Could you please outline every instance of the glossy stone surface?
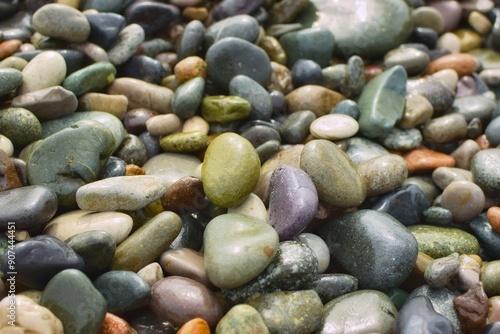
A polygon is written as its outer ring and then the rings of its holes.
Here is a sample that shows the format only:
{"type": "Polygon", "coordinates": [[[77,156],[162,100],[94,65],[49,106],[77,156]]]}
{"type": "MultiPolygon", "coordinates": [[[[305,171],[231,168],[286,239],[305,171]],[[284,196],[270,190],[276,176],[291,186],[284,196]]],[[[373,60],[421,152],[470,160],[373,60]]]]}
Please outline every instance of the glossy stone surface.
{"type": "Polygon", "coordinates": [[[453,334],[453,328],[449,320],[435,311],[428,297],[420,296],[408,300],[399,312],[396,318],[394,330],[398,333],[405,334],[416,333],[416,332],[424,334],[435,334],[440,333],[445,334],[453,334]]]}

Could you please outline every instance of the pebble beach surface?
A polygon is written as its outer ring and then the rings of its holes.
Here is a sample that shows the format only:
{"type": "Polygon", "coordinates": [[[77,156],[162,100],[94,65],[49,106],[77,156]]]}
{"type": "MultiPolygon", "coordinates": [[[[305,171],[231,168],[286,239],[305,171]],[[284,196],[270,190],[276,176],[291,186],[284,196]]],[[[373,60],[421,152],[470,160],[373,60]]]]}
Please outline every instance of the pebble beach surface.
{"type": "Polygon", "coordinates": [[[8,0],[0,4],[0,333],[63,334],[209,334],[294,333],[499,334],[500,328],[500,0],[217,0],[174,0],[152,1],[114,0],[8,0]]]}

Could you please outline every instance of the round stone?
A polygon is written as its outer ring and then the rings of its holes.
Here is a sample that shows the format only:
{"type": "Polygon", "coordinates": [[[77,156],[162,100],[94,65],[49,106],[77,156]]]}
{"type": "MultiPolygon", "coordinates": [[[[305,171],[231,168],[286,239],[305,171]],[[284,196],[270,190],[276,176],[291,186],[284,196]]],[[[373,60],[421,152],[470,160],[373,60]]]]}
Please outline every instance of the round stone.
{"type": "Polygon", "coordinates": [[[441,204],[442,207],[451,211],[455,222],[464,223],[481,213],[485,204],[485,197],[481,188],[472,182],[468,181],[455,181],[446,187],[442,193],[441,204]]]}
{"type": "Polygon", "coordinates": [[[14,145],[23,147],[41,138],[42,131],[42,127],[39,121],[33,113],[26,109],[22,108],[13,107],[0,110],[0,127],[2,130],[2,134],[8,138],[14,145]]]}
{"type": "Polygon", "coordinates": [[[80,43],[85,41],[89,37],[90,31],[90,26],[89,22],[83,13],[80,11],[67,5],[50,3],[41,7],[33,15],[32,24],[36,31],[45,36],[51,37],[74,43],[80,43]]]}
{"type": "Polygon", "coordinates": [[[403,182],[407,179],[408,173],[408,168],[405,160],[401,156],[393,154],[389,154],[375,157],[358,165],[358,172],[363,179],[366,186],[366,197],[372,197],[381,195],[397,189],[402,186],[403,182]]]}
{"type": "MultiPolygon", "coordinates": [[[[178,131],[181,125],[181,121],[176,114],[166,114],[164,115],[157,115],[152,117],[146,121],[146,126],[147,130],[151,135],[156,136],[163,136],[168,135],[177,131],[178,131]]],[[[187,130],[182,132],[188,132],[187,130]]]]}
{"type": "Polygon", "coordinates": [[[297,111],[288,115],[282,124],[280,128],[280,135],[287,143],[292,144],[297,144],[301,142],[306,138],[309,133],[309,129],[311,124],[316,118],[315,114],[312,111],[306,110],[304,111],[297,111]]]}
{"type": "Polygon", "coordinates": [[[353,118],[349,116],[340,114],[328,114],[320,117],[313,121],[310,126],[310,131],[313,136],[320,139],[335,140],[339,140],[348,138],[354,136],[357,132],[359,128],[357,121],[353,118]]]}
{"type": "MultiPolygon", "coordinates": [[[[413,333],[416,331],[420,331],[424,328],[438,328],[444,333],[453,333],[453,328],[450,321],[447,318],[435,311],[429,298],[423,296],[420,296],[409,299],[400,310],[396,318],[394,330],[402,334],[408,334],[413,333]]],[[[432,333],[432,329],[430,329],[426,333],[432,333]]]]}
{"type": "Polygon", "coordinates": [[[497,260],[484,263],[481,268],[481,281],[483,282],[484,290],[488,296],[498,296],[500,293],[500,260],[497,260]]]}
{"type": "Polygon", "coordinates": [[[215,334],[236,334],[242,331],[250,333],[255,333],[268,334],[269,331],[258,311],[248,304],[239,304],[232,307],[219,322],[216,327],[215,334]]]}
{"type": "Polygon", "coordinates": [[[416,75],[423,72],[426,68],[430,60],[428,54],[422,51],[415,48],[398,48],[388,52],[384,57],[384,64],[385,68],[390,68],[399,65],[403,66],[409,76],[416,75]]]}
{"type": "Polygon", "coordinates": [[[185,82],[178,87],[174,93],[171,103],[173,113],[178,116],[184,119],[194,116],[196,112],[201,104],[205,87],[205,79],[202,77],[196,77],[185,82]]]}
{"type": "Polygon", "coordinates": [[[445,22],[443,17],[441,13],[436,9],[432,7],[427,6],[423,6],[413,10],[412,15],[412,19],[415,25],[419,27],[423,27],[433,29],[440,35],[443,31],[445,26],[445,22]]]}
{"type": "Polygon", "coordinates": [[[196,78],[200,78],[205,79],[207,74],[207,65],[205,61],[201,58],[197,56],[191,56],[181,60],[175,65],[174,69],[175,77],[177,84],[181,85],[192,79],[196,78]]]}
{"type": "Polygon", "coordinates": [[[330,264],[330,254],[329,249],[324,240],[318,236],[314,234],[310,233],[302,233],[296,236],[296,240],[297,240],[305,244],[312,249],[316,256],[318,260],[318,274],[321,274],[325,272],[330,264]]]}
{"type": "Polygon", "coordinates": [[[259,219],[241,214],[225,214],[214,218],[207,226],[204,233],[204,251],[205,269],[210,280],[216,287],[228,289],[239,287],[250,281],[262,272],[271,261],[276,253],[279,241],[277,233],[271,226],[259,219]],[[242,260],[247,264],[241,267],[242,260]]]}
{"type": "Polygon", "coordinates": [[[236,37],[252,43],[256,42],[259,35],[259,23],[254,17],[244,14],[242,15],[237,15],[223,19],[209,26],[206,31],[204,37],[206,46],[208,47],[222,39],[228,37],[236,37]]]}
{"type": "Polygon", "coordinates": [[[467,122],[465,118],[462,114],[458,113],[452,113],[439,117],[434,118],[427,123],[426,124],[423,131],[423,135],[426,140],[440,144],[459,140],[464,139],[467,133],[467,122]]]}
{"type": "Polygon", "coordinates": [[[92,274],[93,273],[101,271],[107,268],[113,258],[116,248],[116,244],[115,237],[108,232],[93,230],[80,233],[66,240],[67,244],[79,255],[84,259],[85,265],[83,272],[92,274]]]}

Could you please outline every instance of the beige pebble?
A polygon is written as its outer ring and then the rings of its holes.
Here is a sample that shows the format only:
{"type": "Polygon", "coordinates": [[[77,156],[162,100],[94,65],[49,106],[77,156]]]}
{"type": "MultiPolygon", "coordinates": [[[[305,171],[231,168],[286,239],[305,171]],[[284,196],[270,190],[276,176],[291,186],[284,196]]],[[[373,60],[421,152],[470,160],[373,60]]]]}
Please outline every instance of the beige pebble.
{"type": "Polygon", "coordinates": [[[486,36],[491,30],[493,26],[491,22],[486,16],[481,13],[477,11],[474,11],[470,13],[468,18],[468,22],[472,28],[480,34],[484,36],[486,36]]]}
{"type": "Polygon", "coordinates": [[[452,54],[459,53],[461,49],[461,43],[459,37],[455,34],[450,32],[446,32],[448,33],[445,33],[439,37],[437,42],[436,47],[440,49],[444,49],[450,51],[452,54]]]}
{"type": "Polygon", "coordinates": [[[433,74],[432,73],[432,77],[436,78],[441,81],[444,85],[450,89],[450,90],[455,91],[459,80],[459,76],[457,72],[455,70],[451,69],[443,69],[433,74]]]}
{"type": "Polygon", "coordinates": [[[463,52],[467,52],[473,49],[479,48],[483,45],[483,40],[482,36],[475,31],[471,29],[467,29],[463,28],[455,31],[453,32],[456,34],[460,41],[460,51],[463,52]]]}
{"type": "Polygon", "coordinates": [[[434,118],[428,122],[426,124],[423,131],[423,136],[425,140],[436,143],[441,144],[463,139],[467,136],[467,122],[463,114],[455,113],[457,112],[434,118]]]}
{"type": "Polygon", "coordinates": [[[228,209],[228,213],[236,213],[243,214],[256,217],[264,221],[264,222],[268,222],[268,213],[264,204],[260,198],[256,195],[252,193],[244,202],[234,207],[228,209]]]}
{"type": "Polygon", "coordinates": [[[450,154],[456,161],[456,167],[467,170],[471,169],[470,168],[470,164],[471,160],[475,154],[481,150],[477,142],[471,139],[467,139],[457,148],[450,154]]]}
{"type": "Polygon", "coordinates": [[[28,63],[29,62],[24,59],[19,57],[12,56],[6,58],[1,61],[0,62],[0,68],[12,68],[17,69],[21,71],[25,68],[28,63]]]}
{"type": "Polygon", "coordinates": [[[14,152],[14,147],[10,139],[5,136],[1,134],[0,135],[0,150],[2,150],[8,155],[6,156],[12,157],[12,156],[14,152]]]}
{"type": "Polygon", "coordinates": [[[401,156],[394,154],[386,154],[367,160],[359,165],[357,170],[366,185],[367,197],[372,197],[381,195],[399,188],[407,178],[408,174],[408,168],[405,160],[401,156]]]}
{"type": "Polygon", "coordinates": [[[285,98],[289,114],[296,111],[309,110],[313,112],[318,117],[328,114],[329,112],[336,104],[345,99],[343,95],[337,92],[318,85],[306,85],[298,88],[287,94],[285,98]]]}
{"type": "Polygon", "coordinates": [[[21,46],[19,51],[23,52],[32,51],[36,50],[36,47],[31,43],[23,43],[21,46]]]}
{"type": "Polygon", "coordinates": [[[454,221],[458,223],[464,223],[468,221],[481,213],[484,207],[485,201],[485,197],[481,188],[474,183],[469,181],[455,181],[448,185],[443,191],[441,199],[441,205],[442,207],[451,211],[454,221]]]}
{"type": "Polygon", "coordinates": [[[208,134],[210,127],[209,123],[203,118],[199,116],[195,115],[185,120],[182,127],[182,132],[188,132],[199,131],[208,134]]]}
{"type": "Polygon", "coordinates": [[[109,62],[109,58],[107,53],[104,49],[97,45],[89,42],[83,42],[85,43],[76,44],[72,45],[72,48],[79,51],[83,53],[90,59],[94,62],[98,62],[102,61],[109,62]]]}
{"type": "Polygon", "coordinates": [[[128,109],[128,98],[124,95],[112,95],[100,93],[87,93],[79,97],[79,110],[86,111],[101,111],[109,113],[115,116],[120,119],[123,119],[128,109]]]}
{"type": "Polygon", "coordinates": [[[203,254],[194,250],[187,248],[182,248],[178,249],[173,249],[165,251],[161,256],[159,261],[162,268],[168,276],[175,275],[185,277],[192,279],[208,287],[213,287],[213,285],[208,278],[205,268],[203,254]]]}
{"type": "Polygon", "coordinates": [[[161,267],[159,263],[155,262],[149,264],[137,272],[138,275],[143,279],[152,287],[155,283],[164,278],[164,275],[161,267]]]}
{"type": "Polygon", "coordinates": [[[24,94],[49,87],[61,85],[66,76],[66,63],[63,57],[58,52],[52,51],[43,51],[31,60],[22,71],[23,81],[22,85],[18,88],[18,95],[24,94]]]}
{"type": "Polygon", "coordinates": [[[173,114],[165,114],[163,115],[157,115],[150,118],[146,121],[146,126],[147,130],[151,135],[156,136],[165,136],[173,133],[179,130],[181,125],[181,120],[177,115],[173,114]]]}
{"type": "Polygon", "coordinates": [[[489,303],[489,309],[487,318],[486,322],[487,324],[500,321],[500,296],[494,296],[489,298],[488,305],[489,303]]]}
{"type": "Polygon", "coordinates": [[[434,111],[433,107],[427,99],[421,95],[415,94],[411,94],[406,97],[405,107],[402,117],[397,126],[404,129],[411,129],[418,125],[424,124],[426,122],[431,119],[434,111]]]}
{"type": "Polygon", "coordinates": [[[434,183],[440,188],[444,190],[448,185],[455,181],[472,181],[472,173],[468,170],[463,169],[454,167],[437,167],[432,173],[432,178],[434,183]]]}
{"type": "Polygon", "coordinates": [[[328,114],[330,115],[325,115],[318,118],[313,121],[310,126],[310,131],[315,138],[331,140],[338,140],[345,139],[349,138],[353,136],[357,133],[359,129],[359,125],[357,121],[350,116],[341,114],[328,114]]]}
{"type": "Polygon", "coordinates": [[[439,34],[442,33],[445,26],[445,22],[442,14],[437,9],[430,7],[426,6],[422,6],[417,8],[413,10],[412,15],[413,22],[416,27],[430,28],[434,30],[439,34]]]}
{"type": "Polygon", "coordinates": [[[500,69],[488,69],[481,71],[479,75],[482,80],[489,86],[499,86],[500,84],[500,69]]]}

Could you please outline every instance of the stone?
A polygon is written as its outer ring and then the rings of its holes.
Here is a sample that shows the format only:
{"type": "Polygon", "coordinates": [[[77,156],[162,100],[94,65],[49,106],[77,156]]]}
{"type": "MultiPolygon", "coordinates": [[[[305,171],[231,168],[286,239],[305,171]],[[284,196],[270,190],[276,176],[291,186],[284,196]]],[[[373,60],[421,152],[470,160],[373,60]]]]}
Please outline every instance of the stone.
{"type": "Polygon", "coordinates": [[[134,310],[142,306],[146,305],[150,295],[150,285],[135,273],[130,271],[114,270],[105,273],[99,276],[94,282],[94,286],[102,295],[106,301],[108,312],[115,313],[122,313],[128,311],[134,310]]]}
{"type": "Polygon", "coordinates": [[[360,111],[358,106],[356,102],[352,100],[344,100],[340,102],[330,111],[330,114],[341,114],[345,115],[350,116],[355,119],[358,120],[360,116],[360,111]]]}
{"type": "Polygon", "coordinates": [[[260,172],[260,160],[251,143],[243,137],[233,133],[224,133],[213,140],[206,151],[204,161],[202,168],[202,178],[204,190],[206,195],[211,202],[222,207],[232,207],[242,203],[248,196],[256,186],[260,172]]]}
{"type": "Polygon", "coordinates": [[[462,114],[465,118],[468,123],[474,118],[478,118],[485,122],[489,121],[492,114],[496,107],[496,104],[490,99],[485,96],[479,95],[475,95],[471,96],[466,96],[455,99],[453,106],[458,113],[462,114]]]}
{"type": "Polygon", "coordinates": [[[11,157],[13,155],[14,151],[14,147],[12,141],[4,135],[0,134],[0,149],[4,151],[5,152],[7,156],[11,157]]]}
{"type": "Polygon", "coordinates": [[[116,248],[116,242],[114,236],[107,232],[106,231],[88,231],[80,233],[69,238],[66,242],[75,252],[83,258],[85,265],[82,271],[90,274],[101,271],[107,268],[113,258],[116,248]]]}
{"type": "Polygon", "coordinates": [[[9,190],[5,189],[0,192],[0,206],[3,210],[0,210],[0,227],[4,229],[10,229],[9,222],[15,222],[16,229],[20,230],[29,228],[35,226],[41,226],[49,221],[55,214],[57,210],[57,195],[49,187],[33,185],[35,186],[27,186],[9,190]]]}
{"type": "Polygon", "coordinates": [[[126,210],[131,211],[140,209],[160,198],[166,189],[158,176],[141,175],[132,177],[122,176],[114,177],[93,182],[79,188],[76,193],[76,202],[80,209],[90,211],[107,211],[126,210]]]}
{"type": "Polygon", "coordinates": [[[314,137],[321,139],[334,140],[340,140],[350,138],[358,132],[359,126],[355,119],[351,117],[346,115],[334,114],[328,114],[320,117],[313,121],[310,126],[310,130],[314,137]]]}
{"type": "MultiPolygon", "coordinates": [[[[93,43],[102,47],[103,49],[108,50],[113,43],[117,38],[120,32],[125,25],[125,19],[123,16],[108,10],[104,10],[103,12],[95,13],[90,12],[85,14],[91,28],[88,40],[93,43]]],[[[86,6],[90,3],[86,0],[85,4],[86,6]]]]}
{"type": "Polygon", "coordinates": [[[197,56],[191,56],[181,60],[175,65],[174,70],[175,76],[175,80],[177,84],[181,85],[192,79],[199,77],[206,80],[207,72],[207,65],[205,61],[201,58],[197,56]]]}
{"type": "Polygon", "coordinates": [[[441,227],[425,225],[414,225],[408,227],[409,231],[414,235],[417,240],[419,251],[424,253],[433,258],[439,258],[447,256],[455,252],[462,254],[479,254],[479,244],[477,239],[472,235],[464,231],[455,228],[447,227],[441,227]]]}
{"type": "Polygon", "coordinates": [[[232,307],[221,319],[217,325],[215,332],[215,334],[235,334],[244,331],[248,333],[257,333],[268,334],[269,331],[258,311],[248,304],[239,304],[232,307]]]}
{"type": "Polygon", "coordinates": [[[486,196],[496,197],[500,188],[500,176],[497,167],[500,163],[500,149],[485,149],[475,154],[472,159],[470,165],[470,171],[472,172],[473,182],[481,188],[486,196]]]}
{"type": "Polygon", "coordinates": [[[160,140],[160,147],[165,151],[170,152],[183,153],[187,153],[199,151],[206,148],[208,143],[208,136],[204,133],[199,131],[185,132],[171,134],[164,137],[160,140]]]}
{"type": "Polygon", "coordinates": [[[135,23],[139,25],[143,28],[146,35],[150,35],[163,30],[167,28],[170,22],[175,21],[180,17],[180,10],[175,6],[169,4],[149,2],[144,3],[133,3],[132,5],[128,6],[125,15],[126,19],[128,23],[135,23]]]}
{"type": "Polygon", "coordinates": [[[318,236],[314,234],[310,233],[301,233],[295,237],[295,240],[299,241],[307,245],[313,251],[316,256],[318,260],[318,274],[322,274],[326,271],[330,264],[330,254],[329,249],[324,240],[318,236]]]}
{"type": "Polygon", "coordinates": [[[84,42],[89,37],[91,28],[89,22],[83,13],[76,9],[66,5],[60,4],[48,4],[41,7],[33,14],[32,23],[34,29],[42,35],[63,40],[72,43],[77,43],[84,42]]]}
{"type": "Polygon", "coordinates": [[[253,193],[251,193],[247,199],[239,205],[228,209],[227,213],[233,213],[242,214],[255,217],[260,219],[265,222],[268,222],[268,213],[266,207],[262,201],[258,196],[253,193]]]}
{"type": "Polygon", "coordinates": [[[328,114],[330,110],[345,98],[343,95],[333,90],[317,85],[307,85],[294,89],[285,96],[288,113],[292,113],[297,111],[310,110],[318,117],[328,114]]]}
{"type": "Polygon", "coordinates": [[[204,257],[205,269],[210,280],[216,287],[227,289],[237,288],[249,282],[262,272],[272,260],[276,253],[279,241],[277,232],[261,220],[248,216],[237,214],[226,214],[214,218],[207,226],[204,233],[204,257]],[[240,267],[244,258],[245,266],[240,267]]]}
{"type": "Polygon", "coordinates": [[[467,133],[467,123],[465,118],[462,114],[458,113],[451,113],[443,116],[434,118],[425,124],[423,132],[424,139],[428,141],[440,144],[455,141],[461,140],[465,138],[467,133]]]}
{"type": "Polygon", "coordinates": [[[428,285],[432,288],[439,289],[444,287],[457,275],[459,268],[459,257],[458,253],[453,253],[448,256],[436,259],[428,265],[424,273],[424,277],[428,285]]]}
{"type": "Polygon", "coordinates": [[[316,332],[319,333],[340,333],[344,331],[360,331],[370,333],[391,333],[396,319],[397,310],[387,295],[379,291],[373,290],[358,290],[360,291],[351,292],[336,298],[324,305],[325,314],[323,323],[316,332]],[[364,307],[357,307],[362,304],[364,307]]]}
{"type": "Polygon", "coordinates": [[[117,37],[107,51],[108,53],[109,60],[113,65],[117,66],[123,64],[133,56],[142,42],[145,40],[145,32],[143,28],[139,25],[135,23],[130,23],[122,29],[119,33],[117,37]]]}
{"type": "Polygon", "coordinates": [[[400,310],[396,318],[394,329],[397,333],[406,334],[412,333],[433,334],[441,333],[444,334],[450,334],[454,333],[450,320],[435,311],[431,302],[430,299],[425,296],[420,296],[409,299],[400,310]]]}
{"type": "Polygon", "coordinates": [[[206,47],[209,47],[222,39],[228,37],[236,37],[247,41],[251,43],[255,43],[259,35],[259,23],[254,17],[244,14],[240,15],[237,15],[225,18],[209,26],[206,30],[204,37],[204,42],[206,47]]]}
{"type": "Polygon", "coordinates": [[[158,262],[154,262],[152,263],[147,265],[137,272],[137,275],[140,277],[151,287],[157,282],[164,278],[164,276],[162,268],[158,262]]]}
{"type": "Polygon", "coordinates": [[[188,334],[193,333],[206,334],[210,334],[210,329],[208,324],[204,319],[200,318],[195,318],[191,320],[190,320],[183,325],[182,326],[178,331],[177,334],[188,334]]]}
{"type": "Polygon", "coordinates": [[[434,30],[439,34],[443,33],[445,25],[445,22],[442,14],[436,9],[432,7],[427,6],[423,6],[415,9],[412,13],[412,17],[413,21],[416,26],[421,27],[430,28],[434,30]]]}
{"type": "Polygon", "coordinates": [[[248,41],[234,37],[228,37],[212,45],[207,51],[205,59],[207,63],[207,74],[209,78],[224,88],[228,88],[232,78],[241,74],[249,77],[264,87],[268,82],[272,72],[270,61],[267,55],[264,51],[248,41]],[[243,63],[247,64],[243,67],[239,66],[243,63]]]}
{"type": "Polygon", "coordinates": [[[115,143],[113,135],[102,123],[91,120],[82,120],[67,128],[48,137],[36,146],[28,157],[27,166],[27,173],[30,183],[34,185],[43,184],[55,191],[58,196],[59,204],[64,205],[70,205],[76,202],[75,196],[79,187],[96,180],[113,150],[115,143]]]}
{"type": "Polygon", "coordinates": [[[308,288],[310,288],[317,292],[323,303],[325,304],[334,299],[348,293],[356,291],[358,288],[358,282],[356,278],[352,276],[347,274],[336,273],[334,274],[322,274],[316,275],[313,281],[308,288]]]}
{"type": "Polygon", "coordinates": [[[188,22],[184,28],[184,32],[180,38],[179,44],[177,48],[177,59],[181,60],[187,57],[197,55],[203,44],[204,40],[205,32],[205,28],[203,24],[200,20],[193,20],[188,22]]]}
{"type": "Polygon", "coordinates": [[[180,117],[184,119],[194,116],[201,104],[205,87],[205,82],[204,78],[200,77],[196,77],[187,81],[179,86],[176,90],[172,98],[171,103],[173,113],[180,117]]]}
{"type": "Polygon", "coordinates": [[[179,248],[177,249],[170,249],[161,254],[160,261],[159,260],[161,267],[168,276],[178,276],[190,278],[210,288],[213,288],[213,283],[209,280],[205,269],[204,258],[204,254],[188,248],[179,248]]]}
{"type": "Polygon", "coordinates": [[[433,113],[433,107],[427,99],[421,95],[417,94],[411,94],[407,96],[403,115],[401,119],[397,124],[397,126],[403,129],[409,129],[413,128],[418,125],[423,124],[428,121],[432,117],[433,113]]]}
{"type": "Polygon", "coordinates": [[[144,143],[140,140],[138,136],[131,134],[126,134],[117,150],[114,152],[115,156],[123,160],[127,164],[134,164],[140,167],[147,161],[147,151],[144,143]]]}
{"type": "Polygon", "coordinates": [[[103,231],[112,235],[117,245],[120,243],[131,233],[133,223],[132,219],[128,214],[117,212],[91,212],[79,210],[75,210],[60,215],[52,219],[45,227],[43,231],[44,234],[51,235],[62,241],[65,241],[74,236],[89,231],[103,231]]]}
{"type": "Polygon", "coordinates": [[[103,61],[94,63],[68,75],[62,84],[64,88],[72,92],[78,97],[86,93],[91,92],[99,91],[109,85],[115,79],[116,69],[111,62],[103,61]]]}
{"type": "Polygon", "coordinates": [[[443,190],[449,185],[453,182],[458,181],[472,181],[472,173],[469,171],[464,169],[453,167],[437,167],[432,173],[432,180],[437,186],[443,190]]]}
{"type": "Polygon", "coordinates": [[[334,143],[324,140],[313,140],[305,145],[301,154],[300,166],[309,176],[312,180],[318,193],[319,200],[333,207],[346,208],[358,206],[364,201],[366,194],[366,187],[359,174],[356,167],[349,157],[334,143]]]}
{"type": "Polygon", "coordinates": [[[109,334],[107,333],[125,334],[130,332],[134,330],[133,329],[125,320],[111,313],[107,312],[102,326],[100,330],[101,333],[109,334]]]}
{"type": "Polygon", "coordinates": [[[281,165],[274,170],[270,181],[269,221],[269,223],[278,233],[280,241],[289,240],[299,233],[310,223],[317,211],[318,203],[318,194],[311,178],[301,169],[287,165],[281,165]]]}
{"type": "Polygon", "coordinates": [[[138,229],[117,247],[111,266],[112,270],[126,270],[136,272],[152,262],[172,243],[179,233],[182,226],[182,222],[179,216],[172,212],[166,211],[158,214],[138,229]]]}
{"type": "Polygon", "coordinates": [[[203,285],[191,279],[177,276],[170,276],[161,280],[154,285],[151,290],[151,298],[148,306],[161,318],[170,321],[177,326],[181,326],[185,323],[194,318],[199,317],[205,320],[211,328],[215,327],[224,314],[221,303],[213,292],[203,285]]]}
{"type": "Polygon", "coordinates": [[[293,144],[297,144],[302,142],[306,138],[309,133],[309,128],[311,124],[316,118],[315,114],[312,111],[307,110],[303,111],[297,111],[292,113],[286,117],[280,128],[280,134],[283,139],[288,143],[293,144]]]}
{"type": "Polygon", "coordinates": [[[486,254],[490,255],[493,259],[497,259],[500,255],[500,249],[499,245],[500,237],[500,233],[494,231],[486,215],[483,213],[474,218],[469,222],[469,226],[473,235],[479,240],[482,249],[486,254]]]}
{"type": "Polygon", "coordinates": [[[383,134],[379,137],[379,141],[383,144],[385,148],[392,150],[405,151],[409,151],[417,148],[422,145],[423,140],[421,132],[417,128],[407,129],[401,129],[394,127],[383,134]]]}
{"type": "Polygon", "coordinates": [[[463,294],[454,298],[453,303],[459,315],[460,323],[462,331],[470,331],[475,329],[484,325],[488,314],[488,298],[485,293],[481,282],[479,282],[463,294]]]}
{"type": "Polygon", "coordinates": [[[375,197],[393,191],[402,186],[403,182],[407,179],[408,173],[408,168],[406,162],[401,156],[393,154],[388,154],[373,158],[358,165],[357,169],[359,174],[364,181],[366,188],[366,197],[375,197]]]}
{"type": "Polygon", "coordinates": [[[128,107],[128,100],[126,96],[122,95],[111,95],[99,93],[86,93],[78,98],[78,104],[79,110],[87,111],[98,110],[109,113],[115,116],[120,119],[124,117],[128,107]]]}
{"type": "MultiPolygon", "coordinates": [[[[0,191],[5,191],[22,187],[23,185],[19,176],[18,175],[14,162],[4,150],[0,149],[0,191]]],[[[9,211],[16,213],[19,208],[14,209],[9,211]]],[[[0,219],[0,225],[5,222],[1,219],[0,219]]],[[[14,203],[16,202],[12,201],[14,203]]]]}
{"type": "Polygon", "coordinates": [[[23,77],[20,71],[16,69],[12,68],[0,68],[0,79],[2,80],[2,84],[0,88],[0,96],[6,95],[12,92],[18,88],[22,83],[23,77]]]}
{"type": "Polygon", "coordinates": [[[50,333],[53,334],[64,334],[63,326],[60,320],[47,308],[39,305],[28,297],[21,295],[3,298],[0,304],[0,313],[1,317],[0,324],[0,330],[7,332],[9,327],[14,327],[21,331],[30,332],[34,334],[50,333]],[[14,321],[11,322],[9,306],[12,307],[14,301],[15,310],[14,321]]]}
{"type": "Polygon", "coordinates": [[[450,88],[441,80],[432,76],[425,76],[419,79],[407,79],[407,94],[417,94],[422,96],[428,100],[434,109],[433,116],[439,116],[448,111],[452,107],[455,97],[454,91],[450,88]]]}
{"type": "Polygon", "coordinates": [[[389,154],[389,151],[385,148],[377,143],[369,139],[362,137],[350,137],[347,142],[348,143],[347,148],[345,152],[351,160],[357,166],[373,158],[389,154]]]}
{"type": "Polygon", "coordinates": [[[494,261],[486,262],[481,266],[481,270],[480,275],[484,290],[489,297],[491,297],[499,295],[499,275],[498,275],[500,268],[500,261],[495,259],[494,261]]]}
{"type": "Polygon", "coordinates": [[[153,175],[160,176],[167,188],[183,177],[188,176],[195,176],[195,170],[199,167],[201,162],[197,157],[185,154],[171,153],[161,153],[148,160],[143,166],[147,176],[148,175],[153,175]]]}
{"type": "Polygon", "coordinates": [[[384,57],[384,64],[386,69],[399,65],[403,66],[408,76],[418,75],[423,72],[426,68],[430,60],[428,54],[418,49],[409,47],[410,48],[397,48],[386,53],[384,57]]]}
{"type": "Polygon", "coordinates": [[[455,159],[449,155],[422,147],[411,151],[403,156],[408,164],[408,170],[409,174],[429,171],[432,171],[439,167],[454,167],[455,163],[455,159]]]}
{"type": "Polygon", "coordinates": [[[94,288],[91,281],[81,271],[74,269],[67,269],[62,271],[52,278],[47,286],[44,290],[39,304],[49,309],[54,315],[60,319],[64,327],[64,333],[70,333],[80,334],[87,333],[98,333],[104,321],[106,313],[106,302],[104,298],[98,290],[94,288]]]}
{"type": "Polygon", "coordinates": [[[314,290],[301,290],[303,291],[277,292],[260,295],[255,295],[245,302],[258,311],[269,330],[274,333],[309,333],[313,332],[321,325],[323,318],[323,305],[320,298],[314,290]]]}
{"type": "Polygon", "coordinates": [[[477,59],[473,55],[465,53],[458,53],[454,54],[446,55],[430,62],[426,72],[429,74],[437,73],[436,72],[447,68],[455,70],[459,76],[469,75],[477,69],[477,59]]]}
{"type": "Polygon", "coordinates": [[[398,286],[409,276],[417,258],[417,241],[406,229],[401,223],[389,215],[384,213],[371,210],[361,210],[345,214],[322,225],[318,235],[325,240],[330,250],[332,261],[339,264],[347,273],[357,278],[361,289],[370,289],[385,290],[398,286]],[[367,243],[372,245],[369,252],[361,246],[367,243]],[[368,258],[375,262],[367,261],[368,258]],[[381,262],[384,265],[376,265],[381,262]]]}
{"type": "Polygon", "coordinates": [[[293,32],[287,33],[280,37],[279,41],[283,48],[287,56],[287,64],[289,68],[292,68],[299,59],[306,59],[314,61],[322,68],[328,66],[336,45],[334,34],[328,29],[324,27],[316,27],[314,28],[308,28],[293,32]]]}
{"type": "Polygon", "coordinates": [[[306,59],[300,59],[295,62],[292,68],[292,83],[294,87],[298,87],[309,84],[321,85],[323,82],[323,76],[321,68],[318,63],[312,60],[306,59]]]}
{"type": "Polygon", "coordinates": [[[201,106],[201,112],[204,119],[209,122],[226,123],[244,119],[250,115],[251,111],[251,104],[244,98],[237,96],[226,96],[220,95],[218,96],[208,96],[203,98],[201,106]]]}
{"type": "Polygon", "coordinates": [[[488,140],[492,145],[497,145],[497,147],[500,143],[500,139],[498,135],[498,132],[500,124],[500,118],[496,117],[486,126],[485,132],[484,132],[488,140]]]}
{"type": "Polygon", "coordinates": [[[453,216],[454,221],[458,223],[465,223],[482,212],[485,204],[485,197],[481,188],[471,181],[454,181],[443,190],[441,201],[441,206],[446,209],[450,210],[453,216]]]}
{"type": "Polygon", "coordinates": [[[270,119],[272,111],[272,102],[269,94],[259,83],[248,76],[244,75],[235,75],[229,82],[229,93],[232,95],[238,96],[249,102],[251,106],[251,111],[248,117],[249,119],[266,120],[270,119]]]}
{"type": "Polygon", "coordinates": [[[493,206],[487,209],[487,218],[488,222],[491,226],[492,229],[496,232],[500,233],[500,207],[496,206],[493,206]]]}
{"type": "Polygon", "coordinates": [[[480,282],[480,265],[473,257],[464,254],[459,256],[459,268],[456,276],[454,282],[456,287],[461,291],[465,292],[471,288],[475,285],[480,282]]]}
{"type": "Polygon", "coordinates": [[[280,142],[281,139],[278,130],[273,127],[271,123],[256,123],[256,125],[251,125],[247,127],[241,127],[240,132],[241,136],[245,138],[256,148],[265,143],[271,140],[274,140],[280,142]]]}
{"type": "Polygon", "coordinates": [[[13,145],[23,147],[41,138],[42,131],[42,127],[39,121],[33,113],[26,109],[15,107],[5,108],[0,110],[0,128],[2,128],[2,134],[8,138],[9,138],[13,145]]]}

